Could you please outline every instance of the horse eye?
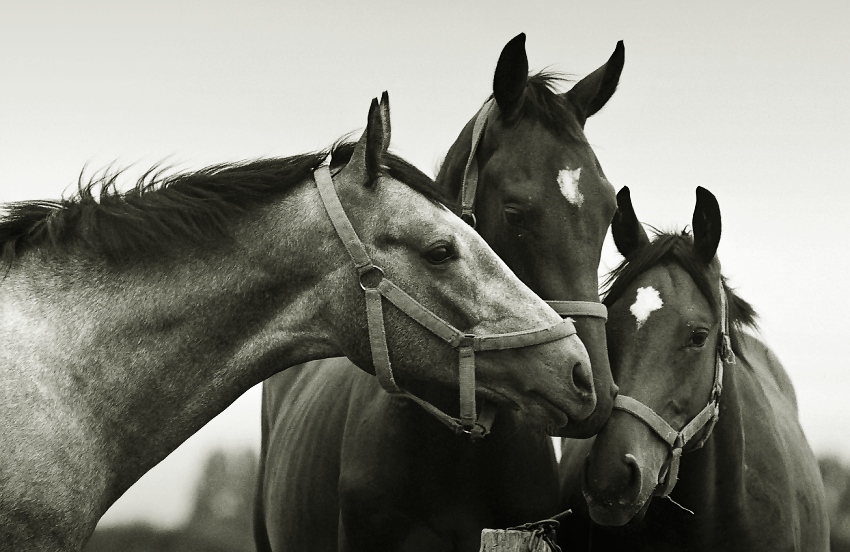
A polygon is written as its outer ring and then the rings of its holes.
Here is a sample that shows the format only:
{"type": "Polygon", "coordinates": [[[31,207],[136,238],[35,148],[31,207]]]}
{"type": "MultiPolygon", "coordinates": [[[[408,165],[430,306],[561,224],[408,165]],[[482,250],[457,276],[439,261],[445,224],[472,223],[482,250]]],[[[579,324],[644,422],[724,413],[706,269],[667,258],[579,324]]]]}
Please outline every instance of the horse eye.
{"type": "Polygon", "coordinates": [[[507,223],[513,226],[523,227],[525,223],[525,218],[522,212],[515,208],[509,208],[506,208],[504,212],[507,223]]]}
{"type": "Polygon", "coordinates": [[[688,345],[690,347],[694,347],[698,348],[704,346],[707,340],[708,336],[708,332],[705,330],[696,330],[691,336],[688,345]]]}
{"type": "Polygon", "coordinates": [[[455,257],[457,255],[453,245],[448,243],[439,243],[430,249],[425,255],[426,259],[433,264],[441,264],[455,257]]]}

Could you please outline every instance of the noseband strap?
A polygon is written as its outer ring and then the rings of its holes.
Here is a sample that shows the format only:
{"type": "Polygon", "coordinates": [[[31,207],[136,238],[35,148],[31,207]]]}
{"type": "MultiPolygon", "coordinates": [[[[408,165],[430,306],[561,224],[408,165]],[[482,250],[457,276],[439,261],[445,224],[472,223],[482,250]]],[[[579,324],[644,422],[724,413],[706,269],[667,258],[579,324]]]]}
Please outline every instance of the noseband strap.
{"type": "Polygon", "coordinates": [[[478,438],[488,434],[495,410],[483,408],[481,417],[476,420],[475,387],[475,352],[518,348],[547,343],[566,338],[577,333],[572,322],[566,319],[547,327],[501,334],[483,335],[465,334],[414,299],[388,279],[381,268],[373,263],[345,213],[338,197],[328,166],[320,166],[313,174],[321,198],[333,225],[357,269],[361,287],[364,291],[371,352],[377,378],[385,390],[411,399],[453,430],[478,438]],[[451,417],[429,403],[399,387],[393,375],[384,323],[382,298],[386,299],[409,317],[459,351],[460,418],[451,417]]]}
{"type": "Polygon", "coordinates": [[[599,302],[585,301],[561,301],[547,300],[546,303],[550,305],[557,313],[563,317],[574,317],[581,316],[597,318],[607,321],[607,309],[605,305],[599,302]]]}
{"type": "Polygon", "coordinates": [[[701,438],[693,443],[689,451],[701,448],[712,432],[720,413],[719,401],[722,391],[724,362],[734,365],[735,359],[730,344],[728,320],[728,310],[726,294],[721,281],[720,288],[720,307],[721,329],[715,356],[715,369],[713,386],[708,404],[680,431],[676,431],[670,424],[649,407],[634,398],[624,395],[619,395],[615,398],[613,408],[630,414],[646,424],[656,435],[670,447],[670,457],[668,470],[658,485],[655,493],[663,497],[668,496],[675,486],[678,478],[680,459],[685,447],[701,430],[705,430],[701,438]]]}

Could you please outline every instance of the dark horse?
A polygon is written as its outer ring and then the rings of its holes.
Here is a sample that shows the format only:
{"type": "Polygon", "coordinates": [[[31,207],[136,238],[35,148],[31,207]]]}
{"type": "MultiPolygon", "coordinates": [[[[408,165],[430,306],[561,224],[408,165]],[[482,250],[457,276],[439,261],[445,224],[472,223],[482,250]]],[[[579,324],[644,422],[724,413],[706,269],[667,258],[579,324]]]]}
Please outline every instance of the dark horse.
{"type": "Polygon", "coordinates": [[[616,244],[625,259],[615,271],[605,302],[609,309],[608,339],[612,370],[620,391],[610,420],[593,441],[564,442],[562,464],[564,502],[580,512],[562,526],[560,541],[568,550],[727,551],[828,551],[828,524],[823,485],[815,459],[799,424],[795,392],[784,369],[769,347],[743,328],[754,327],[754,310],[727,286],[715,254],[721,234],[720,209],[713,194],[698,187],[692,234],[661,233],[650,243],[633,210],[627,187],[618,194],[618,212],[611,227],[616,244]]]}
{"type": "MultiPolygon", "coordinates": [[[[448,430],[413,402],[384,392],[372,378],[362,377],[345,359],[324,361],[264,383],[262,424],[263,434],[255,532],[258,550],[478,550],[482,527],[504,527],[547,517],[558,512],[557,465],[547,428],[535,427],[516,406],[499,404],[491,435],[476,442],[448,430]]],[[[565,94],[553,92],[553,74],[529,75],[523,34],[506,44],[494,73],[493,96],[496,105],[485,104],[486,126],[476,149],[472,144],[479,116],[468,123],[450,150],[436,181],[437,188],[448,198],[459,198],[467,162],[471,155],[479,173],[475,210],[479,232],[525,283],[545,299],[598,301],[597,269],[602,243],[615,208],[615,196],[583,134],[584,121],[603,107],[616,88],[625,55],[620,43],[609,61],[565,94]]],[[[584,420],[571,420],[564,433],[579,438],[596,433],[609,414],[615,391],[609,371],[603,319],[581,318],[575,324],[590,353],[598,402],[595,413],[584,420]]],[[[408,389],[448,412],[457,411],[457,393],[440,386],[411,384],[408,389]]]]}
{"type": "MultiPolygon", "coordinates": [[[[0,296],[0,550],[79,550],[104,512],[133,483],[251,386],[290,366],[329,356],[348,355],[365,370],[373,370],[366,313],[385,313],[381,336],[399,362],[397,378],[455,385],[459,355],[468,363],[467,345],[492,344],[492,334],[528,337],[530,328],[566,328],[564,322],[499,260],[481,237],[435,199],[431,181],[412,166],[387,152],[390,136],[388,99],[372,102],[366,130],[358,143],[333,148],[335,175],[325,165],[329,152],[216,166],[164,179],[148,177],[127,193],[118,193],[111,177],[82,186],[78,197],[59,202],[33,201],[5,206],[10,211],[0,222],[0,249],[3,261],[0,296]],[[395,306],[418,299],[417,317],[427,309],[458,327],[461,354],[392,305],[381,306],[381,290],[390,290],[395,306]],[[345,249],[357,252],[357,243],[387,275],[373,288],[375,268],[365,283],[345,249]]],[[[559,340],[503,352],[489,350],[475,356],[477,387],[486,397],[512,396],[545,421],[563,425],[566,416],[587,416],[596,405],[588,384],[576,389],[575,379],[590,380],[587,352],[570,327],[559,340]],[[552,366],[567,363],[576,370],[553,371],[552,366]]],[[[447,328],[429,319],[432,327],[448,335],[447,328]]]]}

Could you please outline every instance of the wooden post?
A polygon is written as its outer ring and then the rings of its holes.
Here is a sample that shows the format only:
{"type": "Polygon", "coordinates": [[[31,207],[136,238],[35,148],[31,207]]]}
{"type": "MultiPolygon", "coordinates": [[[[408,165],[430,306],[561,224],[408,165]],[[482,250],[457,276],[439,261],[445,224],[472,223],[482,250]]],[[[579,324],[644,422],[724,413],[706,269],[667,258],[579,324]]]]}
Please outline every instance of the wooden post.
{"type": "Polygon", "coordinates": [[[551,518],[506,529],[483,529],[481,535],[481,544],[479,552],[562,552],[556,541],[556,530],[560,524],[560,520],[572,514],[570,509],[551,518]]]}
{"type": "Polygon", "coordinates": [[[530,531],[513,529],[502,530],[496,529],[483,529],[481,536],[481,546],[479,552],[553,552],[549,546],[540,536],[540,535],[530,531]]]}

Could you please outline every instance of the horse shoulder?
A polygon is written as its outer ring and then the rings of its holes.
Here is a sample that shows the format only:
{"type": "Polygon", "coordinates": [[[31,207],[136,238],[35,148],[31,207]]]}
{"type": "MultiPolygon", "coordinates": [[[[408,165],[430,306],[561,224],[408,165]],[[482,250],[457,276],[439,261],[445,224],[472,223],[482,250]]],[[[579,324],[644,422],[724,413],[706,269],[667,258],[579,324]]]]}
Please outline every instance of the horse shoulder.
{"type": "Polygon", "coordinates": [[[316,361],[288,369],[268,379],[263,386],[263,436],[259,493],[255,520],[258,542],[267,540],[271,550],[315,550],[336,549],[338,509],[338,484],[342,443],[354,384],[359,377],[371,378],[343,358],[316,361]]]}

